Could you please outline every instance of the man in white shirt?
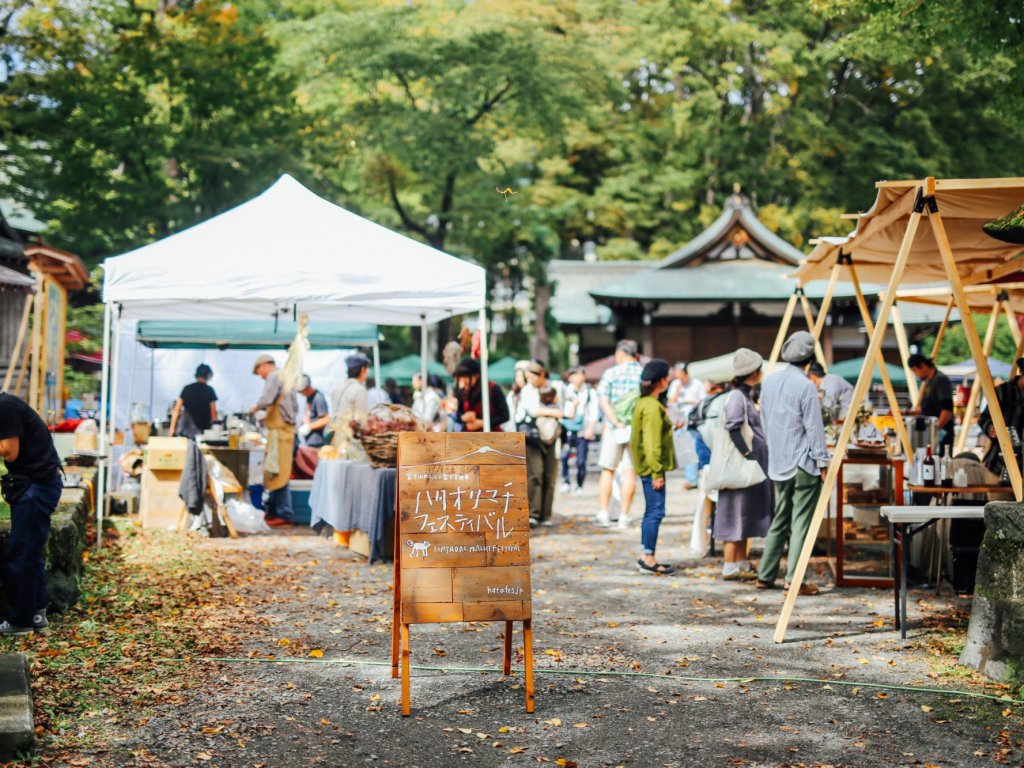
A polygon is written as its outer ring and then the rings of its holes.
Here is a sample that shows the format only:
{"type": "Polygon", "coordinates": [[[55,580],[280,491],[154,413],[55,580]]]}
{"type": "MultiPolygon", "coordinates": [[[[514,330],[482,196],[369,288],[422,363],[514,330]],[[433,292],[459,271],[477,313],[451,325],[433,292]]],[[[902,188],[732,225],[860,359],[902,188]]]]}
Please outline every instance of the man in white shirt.
{"type": "Polygon", "coordinates": [[[382,403],[390,403],[391,399],[386,390],[377,385],[374,377],[364,378],[367,394],[368,404],[369,410],[382,403]]]}

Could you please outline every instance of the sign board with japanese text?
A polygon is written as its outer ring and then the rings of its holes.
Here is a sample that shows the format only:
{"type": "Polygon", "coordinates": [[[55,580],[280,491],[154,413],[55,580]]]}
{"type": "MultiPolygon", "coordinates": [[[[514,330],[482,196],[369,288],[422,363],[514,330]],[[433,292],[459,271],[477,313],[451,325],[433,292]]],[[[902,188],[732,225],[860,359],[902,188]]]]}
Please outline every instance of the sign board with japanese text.
{"type": "MultiPolygon", "coordinates": [[[[531,599],[528,501],[524,437],[517,433],[403,433],[399,435],[395,537],[395,628],[393,635],[393,673],[398,676],[399,628],[402,632],[402,659],[407,659],[407,627],[412,624],[473,621],[506,621],[506,675],[510,671],[512,621],[524,621],[528,655],[532,657],[531,599]]],[[[528,658],[528,707],[532,712],[532,658],[528,658]]],[[[403,712],[408,712],[407,681],[403,663],[403,712]]]]}

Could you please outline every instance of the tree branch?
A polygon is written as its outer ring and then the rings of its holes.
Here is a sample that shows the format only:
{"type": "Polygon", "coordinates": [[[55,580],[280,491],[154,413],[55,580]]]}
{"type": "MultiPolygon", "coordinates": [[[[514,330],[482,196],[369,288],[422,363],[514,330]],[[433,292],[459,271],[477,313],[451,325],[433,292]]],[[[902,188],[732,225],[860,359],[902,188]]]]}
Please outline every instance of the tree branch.
{"type": "Polygon", "coordinates": [[[398,196],[394,173],[389,171],[387,174],[389,195],[393,206],[400,218],[405,228],[420,235],[429,240],[430,235],[427,229],[417,222],[413,220],[406,211],[398,196]]]}
{"type": "Polygon", "coordinates": [[[505,85],[497,91],[493,97],[486,97],[472,117],[468,118],[465,123],[467,127],[472,126],[478,122],[484,116],[493,110],[513,88],[513,82],[506,80],[505,85]]]}
{"type": "Polygon", "coordinates": [[[411,90],[411,87],[405,75],[398,69],[393,69],[394,73],[406,94],[412,106],[416,106],[416,100],[411,90]]]}

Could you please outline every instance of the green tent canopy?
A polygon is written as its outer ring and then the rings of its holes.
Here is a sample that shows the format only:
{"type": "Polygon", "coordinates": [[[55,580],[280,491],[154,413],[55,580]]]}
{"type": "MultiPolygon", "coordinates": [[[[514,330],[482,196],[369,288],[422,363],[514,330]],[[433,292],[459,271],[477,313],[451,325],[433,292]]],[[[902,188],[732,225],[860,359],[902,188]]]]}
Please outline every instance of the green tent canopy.
{"type": "MultiPolygon", "coordinates": [[[[849,382],[855,384],[865,363],[864,356],[842,361],[829,366],[829,372],[840,376],[849,382]]],[[[906,376],[902,367],[889,363],[885,363],[890,379],[894,386],[907,386],[906,376]]],[[[881,384],[882,380],[878,368],[874,364],[872,382],[874,384],[881,384]]]]}
{"type": "MultiPolygon", "coordinates": [[[[172,321],[140,321],[137,326],[136,339],[145,346],[172,349],[232,348],[237,349],[285,349],[294,341],[298,323],[288,320],[176,320],[172,321]]],[[[378,326],[371,324],[309,321],[308,336],[312,348],[344,348],[356,346],[374,346],[378,339],[378,326]]]]}
{"type": "Polygon", "coordinates": [[[489,380],[497,383],[503,386],[509,386],[513,383],[515,374],[515,367],[517,360],[515,357],[507,356],[488,364],[488,372],[489,380]]]}
{"type": "MultiPolygon", "coordinates": [[[[411,354],[380,366],[380,373],[381,383],[388,378],[394,378],[399,385],[411,385],[413,375],[421,371],[422,364],[420,356],[415,354],[411,354]]],[[[429,374],[435,375],[446,381],[450,378],[442,363],[429,359],[427,369],[429,374]]]]}

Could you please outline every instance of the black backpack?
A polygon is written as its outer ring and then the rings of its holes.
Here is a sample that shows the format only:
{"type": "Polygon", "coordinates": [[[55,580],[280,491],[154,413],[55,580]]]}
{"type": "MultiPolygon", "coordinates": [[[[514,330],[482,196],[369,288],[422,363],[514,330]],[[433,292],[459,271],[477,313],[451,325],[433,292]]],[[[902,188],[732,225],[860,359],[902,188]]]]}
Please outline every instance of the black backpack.
{"type": "Polygon", "coordinates": [[[689,413],[687,417],[687,425],[688,429],[697,429],[705,422],[708,409],[713,401],[722,395],[727,394],[727,390],[704,398],[689,413]]]}

